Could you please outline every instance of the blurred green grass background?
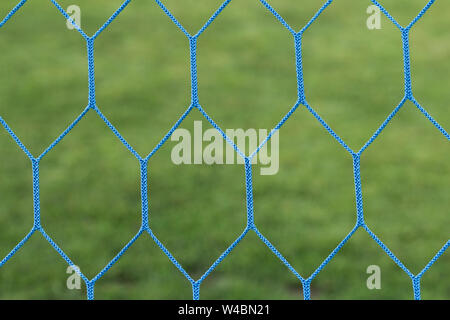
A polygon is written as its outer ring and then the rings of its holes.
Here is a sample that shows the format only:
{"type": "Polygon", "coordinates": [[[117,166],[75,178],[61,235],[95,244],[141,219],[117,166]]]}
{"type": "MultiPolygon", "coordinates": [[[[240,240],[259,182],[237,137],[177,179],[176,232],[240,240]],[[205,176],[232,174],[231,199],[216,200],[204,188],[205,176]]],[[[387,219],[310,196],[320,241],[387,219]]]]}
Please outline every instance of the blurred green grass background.
{"type": "MultiPolygon", "coordinates": [[[[94,112],[90,112],[41,162],[41,211],[43,227],[90,279],[96,275],[140,229],[140,165],[94,112]]],[[[280,130],[280,171],[274,176],[260,176],[258,164],[254,170],[255,221],[259,229],[303,276],[309,276],[354,226],[356,214],[351,156],[330,136],[309,112],[301,106],[280,130]]],[[[412,104],[408,102],[361,159],[365,221],[414,274],[419,272],[449,238],[449,202],[450,170],[448,141],[412,104]]],[[[335,0],[303,36],[305,91],[309,103],[354,150],[359,150],[403,97],[403,58],[400,32],[383,16],[381,30],[368,30],[366,25],[368,1],[335,0]]],[[[95,43],[97,105],[141,156],[150,152],[190,103],[189,42],[153,1],[133,1],[95,43]]],[[[293,36],[256,0],[234,0],[198,40],[199,98],[204,109],[223,128],[273,128],[293,105],[297,97],[293,36]]],[[[86,46],[83,38],[75,31],[66,29],[64,18],[48,0],[30,0],[0,31],[0,114],[34,155],[38,155],[86,108],[88,95],[86,46]]],[[[175,143],[169,140],[149,161],[149,190],[150,224],[154,232],[192,276],[197,279],[244,229],[246,221],[244,165],[174,165],[169,156],[175,143]]],[[[360,229],[311,284],[312,299],[412,299],[412,282],[367,234],[360,229]],[[366,284],[368,265],[380,265],[382,290],[368,290],[366,284]]],[[[301,284],[258,238],[251,232],[201,285],[201,299],[302,299],[301,284]]],[[[191,299],[191,286],[147,235],[143,235],[95,286],[97,299],[191,299]]],[[[414,28],[411,35],[413,88],[416,99],[448,130],[449,118],[450,43],[448,39],[448,1],[438,1],[414,28]]],[[[38,233],[0,270],[0,299],[85,299],[85,290],[67,290],[67,264],[38,233]]],[[[0,257],[4,257],[26,234],[33,224],[31,163],[4,130],[0,130],[0,257]]],[[[191,33],[195,33],[222,2],[214,0],[165,0],[165,4],[191,33]]],[[[123,1],[60,0],[61,6],[80,5],[82,29],[92,35],[123,1]]],[[[448,251],[421,279],[424,299],[450,299],[449,269],[450,259],[448,251]]],[[[295,29],[300,29],[325,1],[302,1],[274,0],[270,2],[295,29]]],[[[420,0],[386,0],[380,2],[405,26],[428,1],[420,0]]],[[[203,117],[195,109],[180,126],[189,129],[203,117]]],[[[9,0],[0,3],[0,16],[5,16],[17,1],[9,0]]]]}

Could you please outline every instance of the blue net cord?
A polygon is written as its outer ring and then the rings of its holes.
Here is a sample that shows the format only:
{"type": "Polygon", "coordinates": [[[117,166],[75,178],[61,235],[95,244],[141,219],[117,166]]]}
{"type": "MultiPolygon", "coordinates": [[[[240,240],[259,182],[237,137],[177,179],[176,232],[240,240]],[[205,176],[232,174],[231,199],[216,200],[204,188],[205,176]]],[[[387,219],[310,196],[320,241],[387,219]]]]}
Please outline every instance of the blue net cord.
{"type": "MultiPolygon", "coordinates": [[[[34,223],[30,231],[0,262],[0,269],[25,244],[34,233],[39,232],[70,266],[75,265],[67,255],[45,231],[40,221],[39,176],[39,165],[42,159],[78,124],[89,111],[93,110],[127,149],[131,153],[136,157],[140,164],[141,187],[142,223],[138,232],[108,264],[93,279],[88,279],[78,268],[74,268],[86,284],[88,300],[94,299],[95,285],[135,242],[138,238],[147,233],[151,238],[192,285],[193,300],[200,299],[201,284],[241,241],[250,232],[255,232],[259,238],[297,278],[302,285],[304,299],[309,300],[311,295],[310,288],[311,283],[349,240],[358,229],[362,228],[399,267],[411,278],[413,289],[414,299],[421,299],[420,281],[425,272],[443,255],[450,245],[450,239],[418,274],[414,275],[370,229],[364,220],[362,189],[360,166],[361,155],[376,139],[407,101],[411,101],[428,120],[450,141],[450,136],[444,129],[415,99],[412,91],[410,57],[409,35],[412,28],[433,4],[436,0],[430,0],[415,18],[405,27],[400,25],[378,1],[371,0],[401,32],[403,46],[405,93],[401,101],[359,151],[355,152],[339,137],[307,102],[304,89],[302,54],[302,36],[326,8],[332,4],[333,0],[327,0],[306,25],[297,33],[266,0],[258,0],[293,36],[296,61],[298,92],[298,100],[255,151],[247,157],[202,108],[199,102],[197,78],[197,39],[221,13],[232,0],[227,0],[220,6],[195,35],[191,35],[160,0],[155,0],[157,4],[188,39],[190,47],[191,99],[190,105],[151,152],[145,157],[139,155],[102,113],[96,104],[94,50],[95,40],[132,1],[126,0],[98,30],[94,35],[89,36],[73,21],[56,0],[50,0],[66,19],[70,20],[74,27],[86,41],[88,62],[89,86],[89,104],[83,111],[57,138],[54,142],[37,157],[33,156],[1,116],[0,123],[7,132],[32,163],[34,223]],[[356,209],[356,225],[309,277],[302,277],[280,252],[255,226],[253,203],[252,160],[259,151],[283,125],[301,104],[305,107],[334,139],[352,156],[353,163],[356,209]],[[195,107],[204,117],[222,136],[227,143],[231,145],[238,155],[244,159],[247,212],[247,225],[242,233],[219,257],[198,280],[194,280],[152,231],[149,221],[148,209],[148,161],[156,153],[195,107]]],[[[28,1],[22,0],[14,7],[0,23],[0,28],[28,1]]]]}

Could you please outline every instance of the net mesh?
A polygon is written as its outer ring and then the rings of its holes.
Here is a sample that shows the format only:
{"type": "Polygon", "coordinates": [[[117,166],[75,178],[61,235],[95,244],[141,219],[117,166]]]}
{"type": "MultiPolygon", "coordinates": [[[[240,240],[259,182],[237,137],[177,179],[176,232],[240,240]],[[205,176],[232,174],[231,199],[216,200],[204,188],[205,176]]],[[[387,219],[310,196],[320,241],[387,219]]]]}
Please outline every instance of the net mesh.
{"type": "MultiPolygon", "coordinates": [[[[141,156],[124,138],[120,133],[102,113],[96,104],[94,49],[95,40],[132,1],[126,0],[102,26],[92,36],[88,36],[74,21],[56,0],[50,0],[60,13],[72,23],[74,27],[86,41],[89,77],[89,103],[80,115],[37,157],[33,156],[1,116],[0,123],[15,142],[32,162],[33,186],[34,224],[31,230],[0,262],[0,268],[18,252],[34,233],[40,233],[68,264],[76,271],[86,284],[88,300],[94,299],[94,286],[135,242],[142,234],[148,234],[151,238],[192,285],[193,299],[199,300],[201,284],[230,253],[249,232],[255,232],[260,239],[302,283],[304,299],[311,299],[310,284],[349,240],[358,229],[364,229],[379,246],[411,279],[415,299],[421,299],[421,278],[444,253],[450,245],[449,239],[422,270],[417,274],[413,274],[376,235],[364,221],[363,202],[360,169],[360,159],[362,154],[377,138],[407,101],[411,101],[426,118],[450,141],[450,135],[421,105],[415,98],[412,91],[410,60],[410,33],[414,26],[436,0],[431,0],[406,27],[400,25],[392,15],[376,0],[370,0],[398,29],[402,36],[404,65],[404,97],[360,150],[353,151],[340,136],[336,134],[317,112],[309,105],[305,96],[304,88],[302,54],[302,38],[304,33],[334,0],[327,0],[305,26],[298,31],[294,30],[266,0],[258,0],[270,12],[293,37],[295,50],[298,94],[297,102],[275,127],[261,144],[249,155],[244,154],[206,112],[199,103],[197,76],[197,40],[222,12],[232,0],[226,0],[194,35],[190,34],[160,0],[155,0],[157,4],[168,17],[188,39],[190,50],[191,100],[190,105],[162,139],[147,156],[141,156]],[[300,275],[276,247],[258,230],[254,220],[252,172],[252,160],[263,147],[299,107],[305,107],[333,138],[352,156],[356,203],[356,223],[353,228],[312,274],[307,277],[300,275]],[[40,219],[39,164],[45,157],[83,118],[89,112],[94,112],[101,118],[111,131],[136,158],[140,163],[141,187],[142,224],[138,232],[106,266],[92,279],[87,278],[63,250],[45,231],[40,219]],[[244,161],[245,170],[247,225],[243,232],[216,260],[199,279],[195,281],[152,231],[149,221],[147,170],[149,160],[164,144],[194,108],[199,110],[204,117],[221,135],[224,139],[244,161]]],[[[28,0],[22,0],[12,9],[0,23],[0,28],[11,19],[14,15],[28,0]]]]}

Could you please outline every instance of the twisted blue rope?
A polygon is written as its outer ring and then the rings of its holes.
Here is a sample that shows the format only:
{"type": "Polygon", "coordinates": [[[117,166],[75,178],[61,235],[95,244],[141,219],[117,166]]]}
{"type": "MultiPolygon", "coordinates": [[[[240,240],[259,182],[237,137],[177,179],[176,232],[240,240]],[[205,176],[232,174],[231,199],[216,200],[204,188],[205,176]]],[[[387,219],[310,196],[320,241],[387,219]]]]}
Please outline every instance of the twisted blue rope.
{"type": "MultiPolygon", "coordinates": [[[[86,41],[88,62],[89,98],[88,105],[74,121],[37,157],[33,156],[1,116],[0,124],[32,163],[33,193],[33,208],[34,220],[32,229],[0,262],[0,268],[15,255],[30,238],[38,231],[70,266],[76,266],[69,257],[45,231],[41,223],[40,207],[39,166],[42,159],[92,110],[103,120],[105,124],[127,149],[139,161],[141,179],[140,183],[142,214],[142,223],[137,233],[95,277],[88,279],[78,268],[74,268],[86,284],[87,299],[92,300],[95,296],[95,283],[105,275],[108,271],[145,232],[192,285],[193,299],[200,300],[200,288],[202,283],[242,240],[252,230],[272,252],[297,278],[301,282],[304,299],[309,300],[311,296],[311,283],[349,240],[358,229],[363,228],[380,247],[412,280],[414,299],[421,299],[420,281],[422,277],[450,246],[450,239],[418,274],[414,275],[370,229],[364,221],[360,160],[363,152],[373,143],[407,101],[411,101],[428,120],[450,141],[450,134],[418,103],[413,94],[411,76],[409,35],[412,28],[429,9],[436,0],[431,0],[405,28],[401,26],[377,0],[371,0],[401,32],[403,46],[405,94],[402,100],[358,152],[353,151],[331,128],[323,119],[308,103],[306,99],[303,75],[302,48],[302,35],[334,0],[328,0],[322,6],[300,31],[296,32],[266,0],[258,0],[293,36],[296,62],[298,99],[296,103],[274,128],[267,137],[249,156],[245,155],[206,112],[200,105],[198,93],[197,54],[197,39],[214,21],[232,0],[226,0],[222,4],[198,31],[195,35],[191,35],[160,0],[154,1],[188,39],[190,48],[191,102],[189,106],[162,139],[145,158],[141,157],[102,113],[96,104],[94,46],[96,38],[108,27],[127,6],[132,0],[126,0],[100,28],[92,36],[88,36],[68,15],[56,0],[49,0],[59,12],[73,24],[75,28],[86,41]],[[309,277],[302,277],[281,253],[257,228],[254,219],[252,170],[252,159],[301,105],[304,106],[323,127],[352,157],[355,189],[356,223],[354,227],[309,277]],[[225,141],[230,144],[237,154],[244,159],[247,215],[247,225],[242,233],[214,262],[198,280],[194,280],[151,230],[149,219],[148,194],[148,161],[164,144],[195,107],[203,116],[222,136],[225,141]]],[[[21,0],[0,22],[1,29],[28,0],[21,0]]]]}

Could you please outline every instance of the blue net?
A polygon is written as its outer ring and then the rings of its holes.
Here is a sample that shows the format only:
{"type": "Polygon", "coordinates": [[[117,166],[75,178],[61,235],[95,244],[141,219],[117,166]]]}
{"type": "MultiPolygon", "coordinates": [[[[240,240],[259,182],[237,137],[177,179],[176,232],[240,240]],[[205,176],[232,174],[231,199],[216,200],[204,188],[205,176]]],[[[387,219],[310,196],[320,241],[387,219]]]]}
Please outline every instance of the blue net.
{"type": "MultiPolygon", "coordinates": [[[[190,50],[191,102],[189,106],[164,137],[147,156],[143,157],[127,142],[119,132],[102,113],[96,104],[94,50],[95,40],[132,1],[126,0],[93,36],[88,36],[63,9],[56,0],[50,0],[65,18],[69,20],[86,41],[89,77],[89,102],[87,107],[55,141],[37,157],[33,156],[1,116],[0,123],[32,162],[33,185],[34,224],[31,230],[0,263],[0,267],[4,266],[22,247],[34,233],[40,233],[68,264],[76,271],[86,284],[88,299],[94,299],[94,286],[122,256],[142,234],[147,233],[171,261],[192,285],[193,299],[198,300],[200,296],[200,285],[230,253],[249,232],[255,232],[260,239],[302,283],[304,299],[310,299],[310,284],[349,240],[358,229],[364,229],[379,246],[411,279],[415,299],[421,299],[421,278],[444,253],[450,245],[450,239],[443,246],[419,273],[413,274],[371,230],[364,221],[363,202],[360,169],[360,159],[362,154],[376,139],[407,101],[412,102],[423,115],[450,141],[450,136],[444,129],[416,100],[412,91],[410,63],[410,47],[409,42],[411,30],[436,0],[429,1],[416,17],[405,27],[399,24],[382,5],[375,0],[371,0],[398,29],[402,36],[404,65],[404,97],[359,151],[352,150],[328,125],[308,103],[304,91],[302,52],[302,38],[304,33],[334,0],[328,0],[300,31],[295,31],[271,5],[264,0],[258,0],[270,12],[293,37],[295,49],[298,95],[297,102],[275,127],[257,149],[247,157],[203,109],[199,102],[197,76],[197,40],[232,0],[225,0],[195,35],[191,35],[160,0],[154,0],[168,17],[189,40],[190,50]],[[261,149],[283,125],[300,106],[305,107],[336,141],[352,156],[356,202],[356,225],[310,276],[306,277],[299,274],[296,270],[280,252],[258,229],[254,220],[252,172],[252,161],[261,149]],[[92,279],[87,278],[68,256],[45,231],[40,220],[39,166],[41,161],[83,118],[89,112],[95,112],[105,123],[111,131],[136,158],[140,163],[141,185],[142,223],[138,232],[106,266],[92,279]],[[221,135],[227,143],[231,145],[238,155],[243,158],[245,164],[247,223],[245,230],[220,256],[198,280],[193,279],[172,254],[154,234],[149,223],[148,213],[147,170],[149,160],[164,144],[195,107],[204,117],[221,135]]],[[[14,7],[0,23],[1,28],[28,0],[22,0],[14,7]]]]}

